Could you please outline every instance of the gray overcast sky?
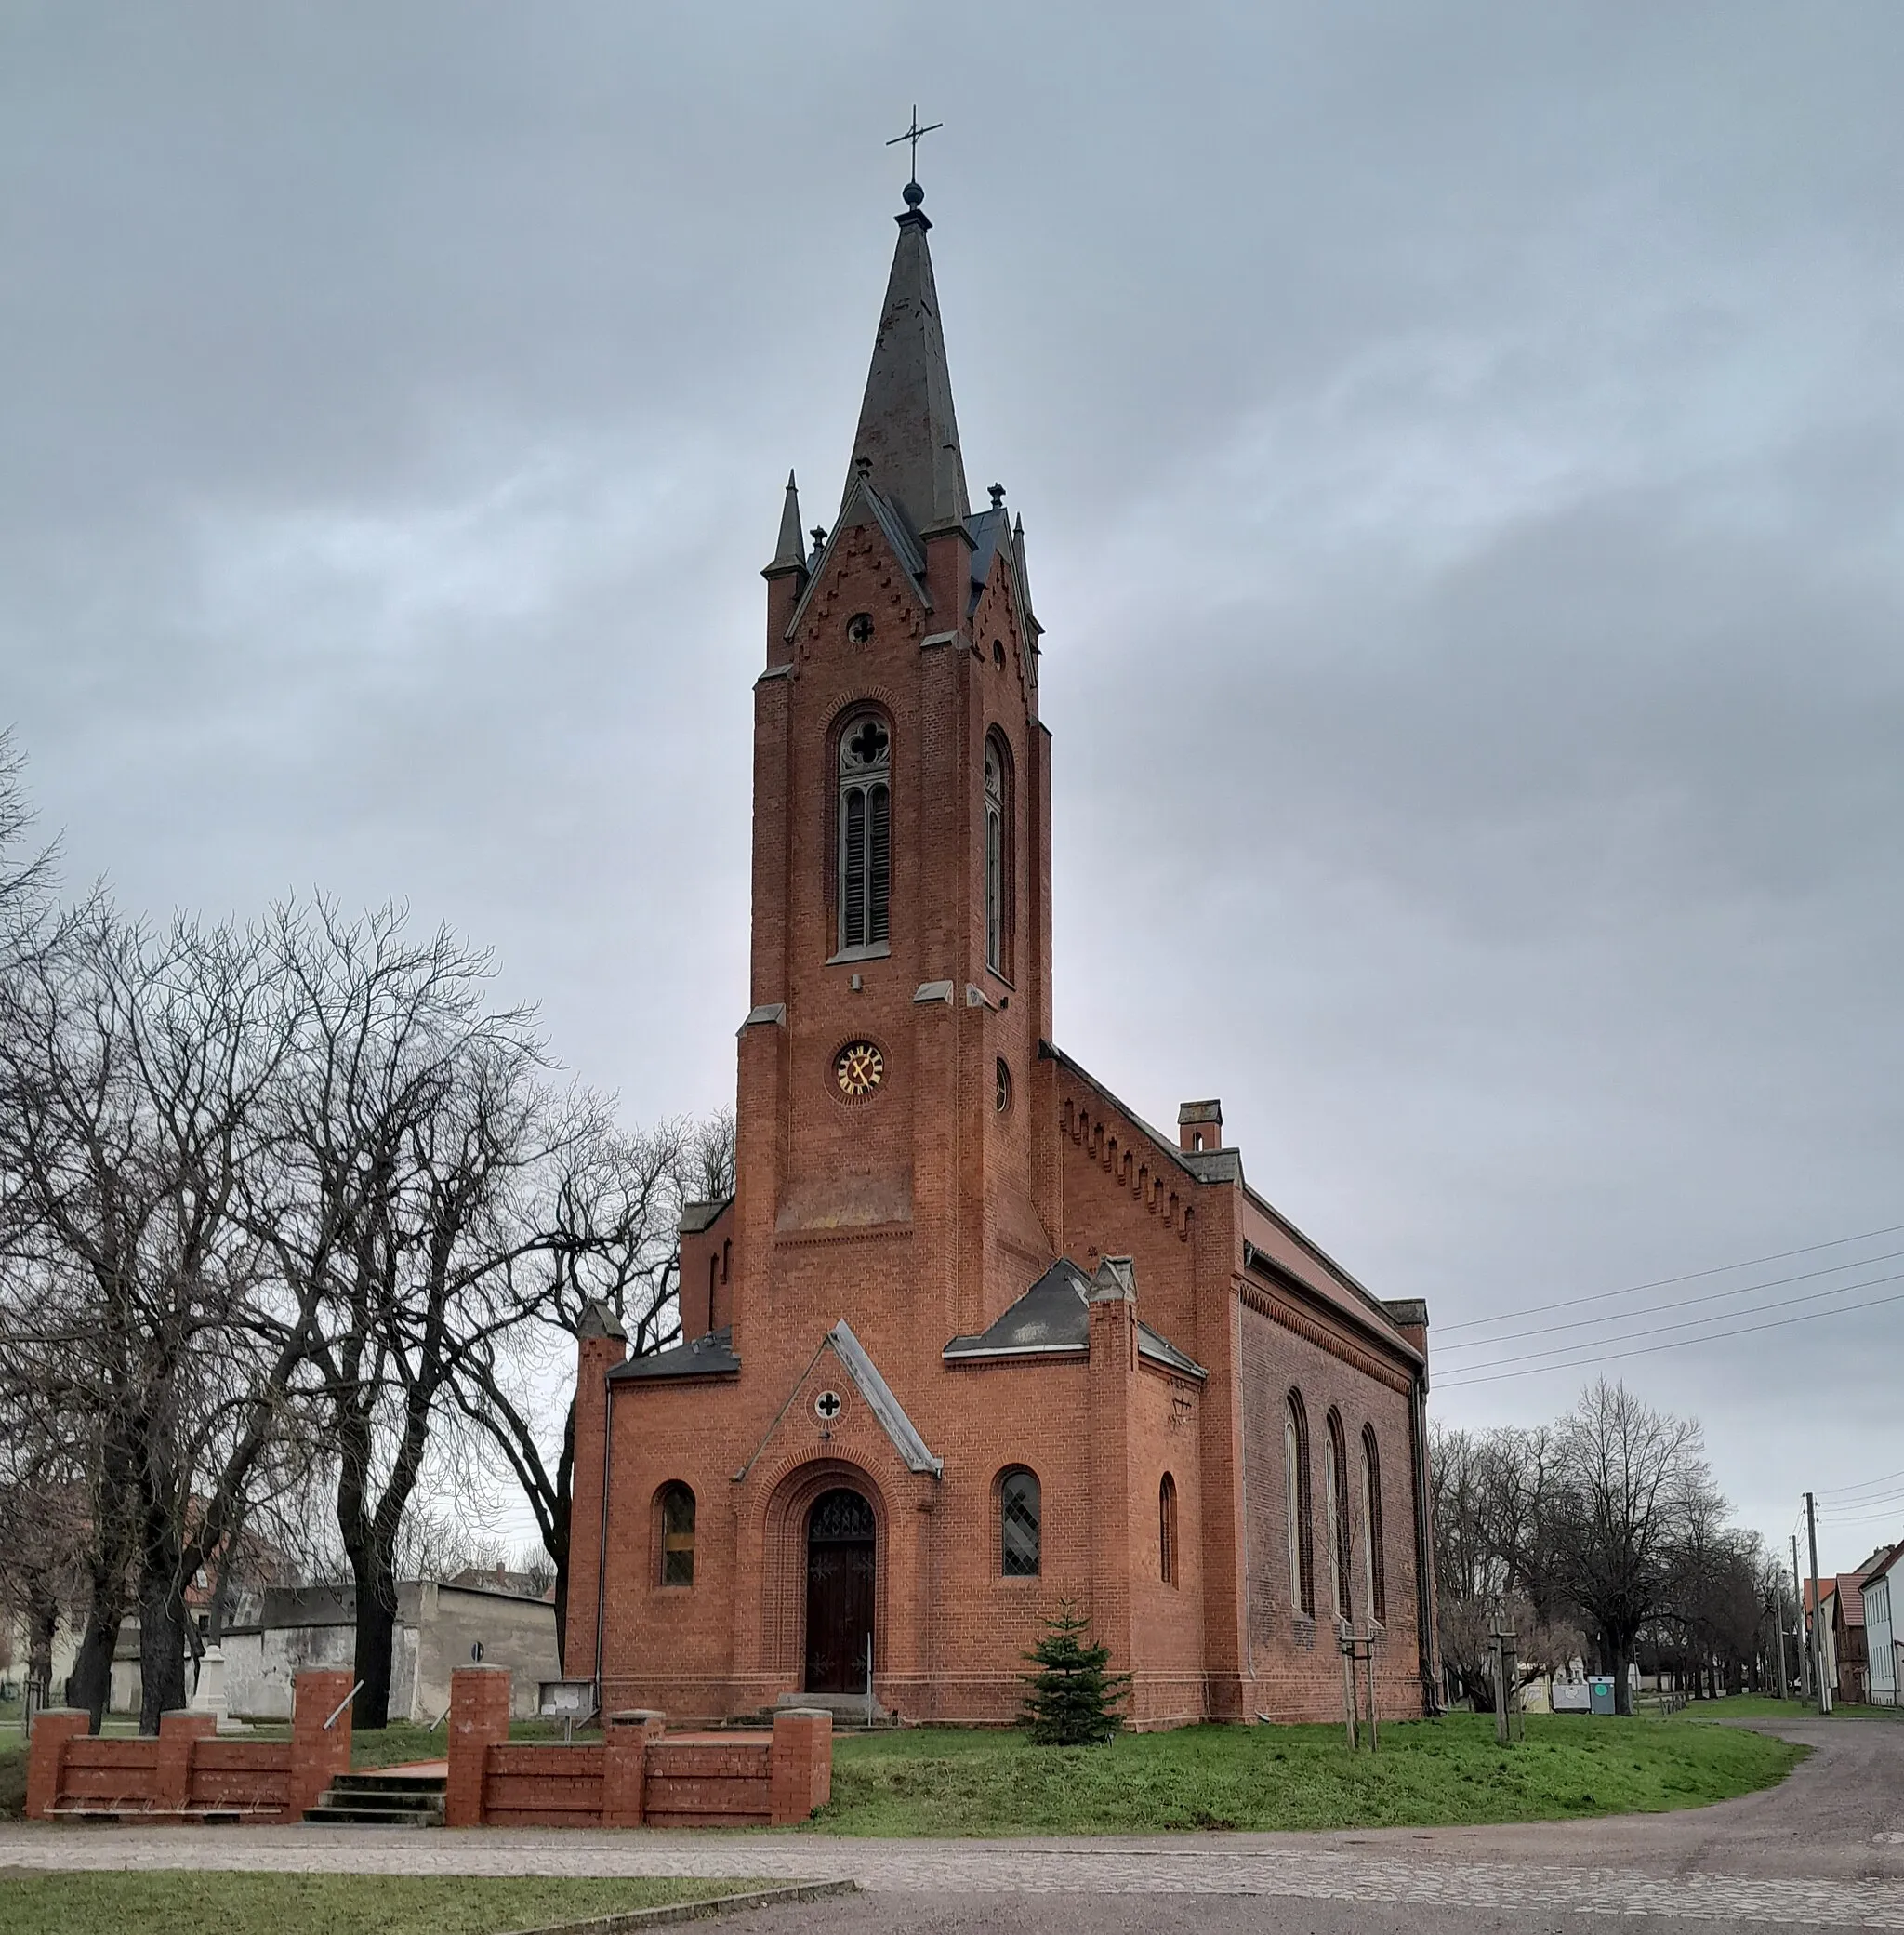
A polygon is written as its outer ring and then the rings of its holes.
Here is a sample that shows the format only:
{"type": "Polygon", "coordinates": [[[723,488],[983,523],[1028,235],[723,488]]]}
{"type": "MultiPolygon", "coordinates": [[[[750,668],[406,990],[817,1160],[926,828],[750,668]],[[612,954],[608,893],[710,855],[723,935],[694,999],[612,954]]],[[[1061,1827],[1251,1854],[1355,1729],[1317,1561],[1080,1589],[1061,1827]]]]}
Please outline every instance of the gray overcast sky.
{"type": "MultiPolygon", "coordinates": [[[[1154,1120],[1218,1093],[1252,1181],[1382,1294],[1432,1300],[1442,1416],[1531,1422],[1566,1407],[1581,1372],[1459,1385],[1459,1367],[1597,1330],[1476,1350],[1458,1322],[1904,1223],[1904,7],[1715,5],[653,7],[618,0],[140,7],[0,0],[0,700],[73,878],[107,875],[129,906],[248,914],[291,888],[410,904],[494,945],[568,1065],[641,1120],[727,1099],[745,989],[750,682],[763,651],[761,581],[789,462],[814,523],[836,503],[892,241],[908,107],[947,125],[919,152],[972,484],[1001,480],[1027,523],[1056,749],[1058,1039],[1154,1120]]],[[[1899,1305],[1610,1365],[1660,1403],[1699,1413],[1739,1514],[1782,1544],[1801,1488],[1846,1489],[1904,1469],[1899,1305]]],[[[1904,1531],[1904,1506],[1826,1518],[1828,1568],[1904,1531]]],[[[1904,1250],[1904,1232],[1639,1302],[1904,1250]]],[[[1777,1299],[1904,1272],[1897,1258],[1739,1300],[1777,1299]]]]}

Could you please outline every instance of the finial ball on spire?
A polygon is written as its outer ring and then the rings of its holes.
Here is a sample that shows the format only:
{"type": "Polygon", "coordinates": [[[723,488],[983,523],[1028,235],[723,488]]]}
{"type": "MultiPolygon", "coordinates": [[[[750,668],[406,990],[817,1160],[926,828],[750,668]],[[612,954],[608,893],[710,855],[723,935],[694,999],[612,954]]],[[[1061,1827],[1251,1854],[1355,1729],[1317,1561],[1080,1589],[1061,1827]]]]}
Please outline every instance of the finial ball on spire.
{"type": "Polygon", "coordinates": [[[903,198],[909,208],[918,209],[922,204],[925,195],[922,188],[916,179],[908,181],[903,192],[903,198]]]}

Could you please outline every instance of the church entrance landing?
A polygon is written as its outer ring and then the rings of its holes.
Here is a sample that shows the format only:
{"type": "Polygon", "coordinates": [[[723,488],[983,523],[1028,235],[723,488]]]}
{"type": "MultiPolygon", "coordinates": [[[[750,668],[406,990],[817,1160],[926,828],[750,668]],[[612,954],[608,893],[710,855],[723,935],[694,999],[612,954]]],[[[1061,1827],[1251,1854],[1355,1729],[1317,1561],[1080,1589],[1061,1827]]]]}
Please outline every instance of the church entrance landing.
{"type": "Polygon", "coordinates": [[[869,1501],[853,1490],[840,1488],[824,1492],[813,1504],[807,1529],[807,1564],[805,1690],[815,1693],[863,1693],[866,1689],[874,1621],[876,1570],[876,1523],[869,1501]]]}

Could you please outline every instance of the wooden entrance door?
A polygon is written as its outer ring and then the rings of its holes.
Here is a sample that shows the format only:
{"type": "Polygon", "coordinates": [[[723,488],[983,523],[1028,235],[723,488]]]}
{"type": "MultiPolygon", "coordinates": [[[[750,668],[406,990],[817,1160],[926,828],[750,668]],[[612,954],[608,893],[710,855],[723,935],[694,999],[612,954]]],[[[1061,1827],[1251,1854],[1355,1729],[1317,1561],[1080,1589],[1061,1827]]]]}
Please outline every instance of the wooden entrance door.
{"type": "Polygon", "coordinates": [[[808,1523],[806,1690],[813,1692],[860,1693],[866,1690],[868,1646],[874,1628],[875,1520],[869,1503],[854,1491],[838,1489],[823,1494],[814,1504],[808,1523]]]}

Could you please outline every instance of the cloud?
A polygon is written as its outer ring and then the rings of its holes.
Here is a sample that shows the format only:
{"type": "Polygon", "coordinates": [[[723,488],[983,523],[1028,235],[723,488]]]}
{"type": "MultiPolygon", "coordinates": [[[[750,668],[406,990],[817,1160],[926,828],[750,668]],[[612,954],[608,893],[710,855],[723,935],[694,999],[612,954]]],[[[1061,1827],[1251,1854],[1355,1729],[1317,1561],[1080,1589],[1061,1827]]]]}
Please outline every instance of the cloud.
{"type": "MultiPolygon", "coordinates": [[[[1445,1323],[1887,1224],[1899,1208],[1904,572],[1904,140],[1891,98],[1904,20],[1888,6],[1670,7],[1614,22],[1601,7],[1037,8],[988,25],[917,6],[658,14],[578,0],[522,13],[456,5],[269,13],[209,2],[167,12],[16,7],[0,67],[0,331],[14,372],[0,457],[0,697],[73,875],[107,872],[134,905],[247,910],[295,886],[409,901],[495,945],[568,1063],[641,1118],[721,1100],[745,1001],[750,697],[780,479],[798,465],[810,523],[831,518],[886,264],[900,168],[881,146],[932,69],[921,169],[973,486],[1000,477],[1028,522],[1057,756],[1058,1030],[1063,1042],[1157,1118],[1182,1095],[1222,1093],[1253,1180],[1384,1294],[1428,1294],[1445,1323]]],[[[1629,1362],[1649,1395],[1704,1413],[1723,1483],[1769,1533],[1804,1484],[1849,1484],[1881,1468],[1897,1310],[1629,1362]]],[[[1575,1384],[1549,1375],[1440,1399],[1461,1419],[1551,1414],[1575,1384]]]]}

